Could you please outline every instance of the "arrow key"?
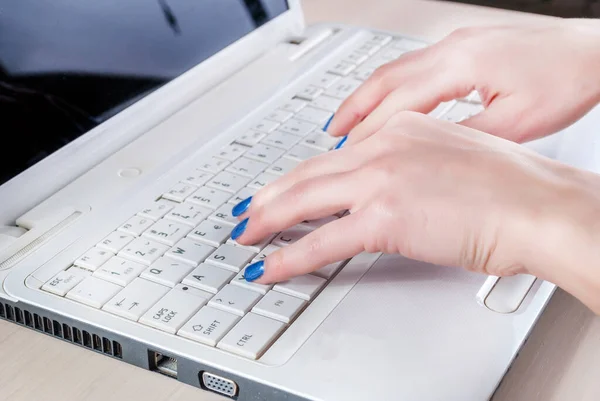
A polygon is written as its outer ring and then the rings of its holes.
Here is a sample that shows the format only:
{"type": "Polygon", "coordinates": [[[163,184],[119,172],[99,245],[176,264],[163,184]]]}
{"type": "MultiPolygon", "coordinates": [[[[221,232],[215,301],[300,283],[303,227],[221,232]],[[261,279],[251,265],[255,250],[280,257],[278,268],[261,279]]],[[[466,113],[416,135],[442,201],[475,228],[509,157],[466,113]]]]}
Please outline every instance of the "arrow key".
{"type": "Polygon", "coordinates": [[[220,339],[235,325],[240,318],[237,316],[224,311],[207,306],[205,306],[195,315],[178,331],[177,335],[196,341],[212,346],[215,346],[220,339]]]}

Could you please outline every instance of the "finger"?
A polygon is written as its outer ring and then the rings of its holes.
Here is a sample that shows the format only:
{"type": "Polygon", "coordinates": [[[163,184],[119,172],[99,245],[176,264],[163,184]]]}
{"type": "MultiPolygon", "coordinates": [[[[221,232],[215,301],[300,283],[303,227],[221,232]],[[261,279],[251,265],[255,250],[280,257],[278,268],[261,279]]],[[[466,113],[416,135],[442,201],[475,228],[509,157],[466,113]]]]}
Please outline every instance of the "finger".
{"type": "Polygon", "coordinates": [[[299,182],[253,212],[246,223],[241,223],[244,231],[240,233],[234,229],[231,237],[243,245],[254,244],[259,242],[270,234],[282,231],[305,220],[312,220],[330,216],[342,210],[351,209],[358,196],[355,175],[350,172],[342,172],[316,177],[299,182]]]}
{"type": "Polygon", "coordinates": [[[364,250],[361,226],[361,212],[359,211],[327,224],[308,234],[296,242],[273,253],[265,259],[263,268],[264,272],[256,282],[264,284],[283,281],[293,277],[314,271],[329,264],[351,258],[364,250]]]}
{"type": "Polygon", "coordinates": [[[532,115],[526,111],[525,106],[518,100],[512,97],[496,98],[485,110],[461,122],[458,124],[471,128],[496,136],[511,140],[519,143],[529,139],[533,139],[536,134],[535,126],[545,126],[543,119],[534,124],[530,123],[534,119],[532,115]]]}
{"type": "Polygon", "coordinates": [[[278,179],[259,191],[252,199],[251,203],[246,216],[251,214],[263,205],[268,203],[277,196],[290,188],[297,183],[316,176],[339,173],[356,169],[371,158],[373,153],[372,149],[359,148],[348,146],[335,151],[320,155],[304,162],[282,177],[278,179]]]}
{"type": "Polygon", "coordinates": [[[351,131],[347,143],[351,144],[359,142],[370,136],[384,126],[391,117],[402,111],[412,111],[427,114],[433,110],[441,103],[466,96],[473,91],[473,85],[456,78],[449,79],[448,75],[436,76],[431,72],[424,78],[404,83],[386,97],[376,109],[362,122],[351,131]]]}
{"type": "Polygon", "coordinates": [[[433,48],[426,48],[406,53],[396,60],[381,67],[377,70],[358,88],[346,99],[338,109],[329,125],[327,132],[334,136],[340,136],[345,135],[377,107],[382,100],[399,85],[403,82],[413,80],[415,75],[420,75],[423,69],[429,69],[433,62],[434,58],[432,53],[437,53],[433,48]]]}

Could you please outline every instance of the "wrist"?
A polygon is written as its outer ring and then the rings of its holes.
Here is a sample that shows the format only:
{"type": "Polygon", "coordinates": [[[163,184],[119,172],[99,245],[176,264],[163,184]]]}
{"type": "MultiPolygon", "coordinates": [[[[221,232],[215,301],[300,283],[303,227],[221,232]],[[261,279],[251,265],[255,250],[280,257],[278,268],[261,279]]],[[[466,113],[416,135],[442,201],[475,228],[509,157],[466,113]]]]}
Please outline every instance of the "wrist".
{"type": "Polygon", "coordinates": [[[528,264],[528,272],[544,280],[554,283],[577,298],[596,313],[600,315],[600,176],[586,172],[571,169],[566,179],[570,182],[564,184],[555,191],[555,195],[549,199],[552,203],[544,207],[543,217],[536,221],[536,232],[541,233],[540,242],[536,241],[530,249],[535,249],[538,254],[532,254],[528,264]]]}

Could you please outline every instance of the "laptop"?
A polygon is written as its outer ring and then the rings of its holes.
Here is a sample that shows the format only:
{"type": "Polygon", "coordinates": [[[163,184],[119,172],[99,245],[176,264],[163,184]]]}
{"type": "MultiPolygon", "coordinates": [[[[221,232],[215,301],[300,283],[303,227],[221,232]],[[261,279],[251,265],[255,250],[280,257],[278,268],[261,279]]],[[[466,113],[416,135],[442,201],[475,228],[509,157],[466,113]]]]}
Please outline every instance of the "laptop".
{"type": "MultiPolygon", "coordinates": [[[[0,194],[0,318],[198,388],[198,399],[207,391],[235,400],[461,400],[483,400],[491,398],[556,287],[528,275],[502,279],[416,262],[399,256],[364,253],[307,275],[270,286],[248,283],[241,276],[246,265],[291,242],[288,233],[277,233],[259,245],[243,247],[228,238],[236,221],[231,215],[231,207],[307,159],[335,148],[337,141],[321,130],[339,104],[379,66],[429,43],[400,34],[334,24],[305,26],[299,0],[199,0],[117,1],[22,0],[5,7],[0,15],[0,111],[6,144],[2,162],[0,194]]],[[[437,117],[457,122],[483,109],[475,94],[441,105],[432,113],[437,117]]],[[[527,145],[551,157],[559,157],[567,130],[527,145]]],[[[319,227],[324,221],[303,222],[305,232],[319,227]]],[[[588,124],[598,126],[598,113],[587,117],[588,124]]],[[[577,151],[569,151],[570,162],[578,162],[577,151]]]]}

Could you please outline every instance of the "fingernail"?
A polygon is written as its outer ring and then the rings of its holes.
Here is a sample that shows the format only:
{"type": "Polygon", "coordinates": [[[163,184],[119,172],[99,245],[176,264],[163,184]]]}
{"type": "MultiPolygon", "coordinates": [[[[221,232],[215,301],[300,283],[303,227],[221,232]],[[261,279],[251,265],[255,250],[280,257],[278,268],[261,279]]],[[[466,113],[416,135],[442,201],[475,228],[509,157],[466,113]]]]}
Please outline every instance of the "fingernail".
{"type": "Polygon", "coordinates": [[[264,261],[261,260],[254,263],[246,267],[245,271],[244,272],[244,277],[248,282],[252,282],[256,280],[261,277],[264,273],[264,261]]]}
{"type": "Polygon", "coordinates": [[[247,218],[238,223],[234,228],[231,233],[231,237],[233,240],[237,240],[244,232],[246,228],[249,219],[247,218]]]}
{"type": "Polygon", "coordinates": [[[324,126],[322,130],[326,132],[335,114],[332,114],[330,118],[327,121],[324,126]]]}
{"type": "Polygon", "coordinates": [[[335,147],[334,150],[340,149],[344,144],[347,140],[348,136],[344,136],[346,137],[343,137],[335,147]]]}
{"type": "Polygon", "coordinates": [[[252,196],[251,196],[246,199],[242,201],[232,208],[232,214],[235,218],[241,215],[246,212],[251,202],[252,198],[252,196]]]}

